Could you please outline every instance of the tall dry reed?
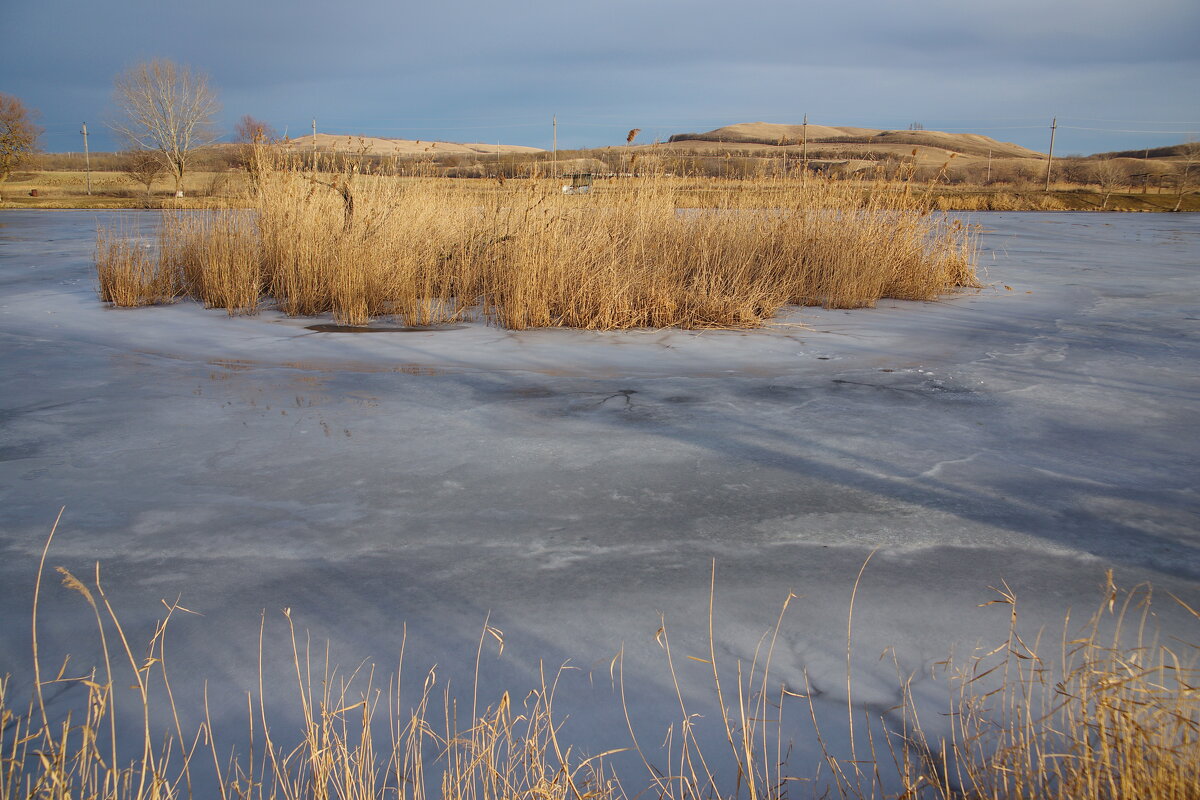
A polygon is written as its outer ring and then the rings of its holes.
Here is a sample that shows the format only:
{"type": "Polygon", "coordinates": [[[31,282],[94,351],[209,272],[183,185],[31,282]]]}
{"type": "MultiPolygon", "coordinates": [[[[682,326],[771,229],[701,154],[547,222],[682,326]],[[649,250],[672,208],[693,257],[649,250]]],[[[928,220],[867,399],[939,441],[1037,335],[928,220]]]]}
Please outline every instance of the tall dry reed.
{"type": "Polygon", "coordinates": [[[641,327],[740,327],[758,325],[789,303],[851,308],[872,305],[880,298],[931,299],[959,287],[974,286],[974,238],[965,226],[929,209],[929,204],[897,187],[869,192],[840,182],[765,180],[723,190],[704,208],[684,209],[691,183],[662,176],[614,181],[585,197],[563,195],[554,181],[512,181],[504,185],[361,174],[350,166],[335,174],[291,166],[263,173],[257,181],[246,223],[235,212],[164,216],[160,250],[187,293],[212,306],[249,311],[268,298],[289,315],[333,314],[343,324],[364,324],[374,317],[395,316],[412,325],[434,324],[477,313],[507,328],[562,326],[601,329],[641,327]]]}
{"type": "Polygon", "coordinates": [[[98,230],[95,252],[95,260],[97,267],[98,294],[102,300],[120,307],[134,307],[172,302],[180,293],[176,269],[162,260],[151,248],[148,242],[133,232],[118,228],[98,230]]]}
{"type": "Polygon", "coordinates": [[[203,302],[207,308],[225,308],[230,314],[255,312],[262,298],[264,288],[258,232],[252,217],[234,210],[195,211],[169,210],[164,213],[159,238],[159,256],[162,263],[173,268],[178,283],[184,293],[203,302]]]}
{"type": "MultiPolygon", "coordinates": [[[[1153,627],[1152,588],[1144,585],[1126,593],[1116,588],[1109,570],[1104,602],[1078,630],[1065,621],[1062,637],[1045,646],[1038,640],[1025,641],[1018,630],[1018,599],[1006,585],[993,603],[1009,607],[1011,620],[1008,638],[992,651],[972,660],[956,673],[960,688],[950,740],[942,745],[953,754],[929,770],[947,787],[966,787],[966,797],[1059,800],[1078,798],[1194,798],[1200,796],[1200,677],[1196,667],[1196,644],[1182,639],[1169,644],[1159,641],[1153,627]]],[[[1183,604],[1197,621],[1200,614],[1183,604]]]]}

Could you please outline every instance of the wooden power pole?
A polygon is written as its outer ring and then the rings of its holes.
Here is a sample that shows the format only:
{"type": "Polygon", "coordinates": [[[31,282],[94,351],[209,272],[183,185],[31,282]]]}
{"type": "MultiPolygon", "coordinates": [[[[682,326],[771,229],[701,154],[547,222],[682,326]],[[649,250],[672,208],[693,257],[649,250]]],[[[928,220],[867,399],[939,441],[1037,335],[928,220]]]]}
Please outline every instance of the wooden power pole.
{"type": "Polygon", "coordinates": [[[802,129],[802,184],[806,182],[808,158],[807,157],[807,113],[803,115],[802,129]]]}
{"type": "Polygon", "coordinates": [[[315,173],[317,158],[317,127],[315,117],[312,121],[312,168],[315,173]]]}
{"type": "Polygon", "coordinates": [[[1052,119],[1050,146],[1048,156],[1047,167],[1045,181],[1045,191],[1049,191],[1050,186],[1051,170],[1053,155],[1053,151],[1056,128],[1056,117],[1052,119]]]}
{"type": "Polygon", "coordinates": [[[85,155],[85,165],[87,193],[90,196],[92,192],[91,189],[90,164],[90,157],[88,145],[88,132],[86,122],[82,123],[81,132],[83,138],[83,142],[85,155]]]}

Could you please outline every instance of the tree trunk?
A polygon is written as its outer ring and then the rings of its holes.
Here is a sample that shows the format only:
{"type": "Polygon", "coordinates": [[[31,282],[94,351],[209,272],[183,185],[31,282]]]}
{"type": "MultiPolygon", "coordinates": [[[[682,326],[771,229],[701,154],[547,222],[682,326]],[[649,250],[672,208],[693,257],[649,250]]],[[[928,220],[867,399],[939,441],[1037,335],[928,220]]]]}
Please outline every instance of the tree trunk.
{"type": "Polygon", "coordinates": [[[185,169],[184,162],[172,158],[171,163],[172,171],[175,181],[175,197],[183,197],[183,181],[185,169]]]}

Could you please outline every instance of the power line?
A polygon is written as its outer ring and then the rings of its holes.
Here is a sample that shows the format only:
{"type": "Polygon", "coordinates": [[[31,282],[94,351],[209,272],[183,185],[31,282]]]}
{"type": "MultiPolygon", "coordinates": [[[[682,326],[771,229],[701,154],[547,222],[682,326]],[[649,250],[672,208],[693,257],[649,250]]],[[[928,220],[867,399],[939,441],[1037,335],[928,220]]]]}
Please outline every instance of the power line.
{"type": "Polygon", "coordinates": [[[1185,126],[1189,126],[1200,125],[1200,122],[1188,121],[1166,120],[1138,120],[1116,119],[1082,118],[1071,118],[1079,121],[1100,122],[1111,122],[1127,124],[1165,124],[1185,126]]]}
{"type": "Polygon", "coordinates": [[[355,123],[340,122],[339,120],[322,117],[323,125],[338,125],[358,131],[411,131],[430,130],[434,131],[441,130],[483,130],[499,128],[513,128],[542,127],[545,123],[510,123],[487,125],[465,126],[459,125],[421,126],[362,126],[355,123]]]}
{"type": "MultiPolygon", "coordinates": [[[[416,122],[469,122],[515,120],[526,120],[537,114],[532,112],[528,114],[480,115],[454,117],[432,116],[415,116],[405,113],[403,118],[416,122]]],[[[345,123],[349,118],[338,115],[330,116],[322,115],[322,120],[327,120],[341,124],[345,123]]]]}
{"type": "Polygon", "coordinates": [[[981,128],[991,131],[1004,130],[1019,130],[1042,129],[1046,127],[1042,125],[1012,126],[1003,126],[981,125],[977,127],[965,128],[938,128],[943,132],[971,132],[979,130],[981,128]]]}
{"type": "Polygon", "coordinates": [[[1062,125],[1061,127],[1079,130],[1096,131],[1110,133],[1137,133],[1168,134],[1181,135],[1196,132],[1185,130],[1145,130],[1123,129],[1099,128],[1062,125]]]}

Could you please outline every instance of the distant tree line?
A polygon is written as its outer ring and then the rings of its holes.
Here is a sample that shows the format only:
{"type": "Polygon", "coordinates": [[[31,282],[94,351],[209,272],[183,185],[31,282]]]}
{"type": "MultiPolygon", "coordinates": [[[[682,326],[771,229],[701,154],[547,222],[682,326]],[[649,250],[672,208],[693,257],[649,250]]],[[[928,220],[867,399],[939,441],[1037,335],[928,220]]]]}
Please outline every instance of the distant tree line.
{"type": "Polygon", "coordinates": [[[1187,142],[1179,144],[1161,147],[1109,152],[1090,155],[1083,157],[1089,159],[1104,159],[1127,158],[1145,159],[1186,157],[1189,149],[1194,143],[1187,142]]]}

